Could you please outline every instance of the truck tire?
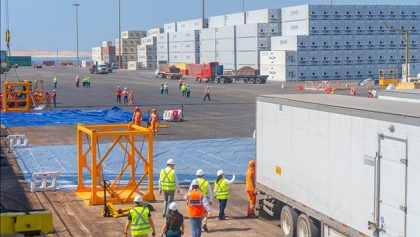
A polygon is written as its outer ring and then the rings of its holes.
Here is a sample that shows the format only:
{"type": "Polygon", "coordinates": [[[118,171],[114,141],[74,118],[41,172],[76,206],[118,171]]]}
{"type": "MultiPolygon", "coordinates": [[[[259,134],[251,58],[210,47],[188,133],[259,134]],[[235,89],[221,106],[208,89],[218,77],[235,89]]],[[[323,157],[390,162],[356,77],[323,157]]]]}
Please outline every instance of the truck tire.
{"type": "Polygon", "coordinates": [[[225,78],[220,78],[220,83],[225,84],[226,83],[225,78]]]}
{"type": "Polygon", "coordinates": [[[221,81],[220,78],[216,78],[215,77],[214,82],[218,84],[222,82],[221,81]]]}
{"type": "Polygon", "coordinates": [[[256,84],[261,84],[262,81],[261,78],[256,78],[255,81],[256,84]]]}
{"type": "Polygon", "coordinates": [[[312,219],[305,214],[301,214],[298,218],[296,225],[296,236],[299,237],[319,237],[319,231],[318,229],[313,222],[312,219]]]}
{"type": "Polygon", "coordinates": [[[248,82],[248,78],[243,78],[243,83],[247,84],[248,82]]]}
{"type": "Polygon", "coordinates": [[[298,216],[296,212],[290,207],[288,206],[284,206],[282,209],[280,216],[280,224],[283,236],[286,237],[292,237],[296,236],[294,234],[296,231],[296,223],[298,216]]]}
{"type": "Polygon", "coordinates": [[[255,82],[255,78],[249,78],[249,83],[254,84],[255,82]]]}

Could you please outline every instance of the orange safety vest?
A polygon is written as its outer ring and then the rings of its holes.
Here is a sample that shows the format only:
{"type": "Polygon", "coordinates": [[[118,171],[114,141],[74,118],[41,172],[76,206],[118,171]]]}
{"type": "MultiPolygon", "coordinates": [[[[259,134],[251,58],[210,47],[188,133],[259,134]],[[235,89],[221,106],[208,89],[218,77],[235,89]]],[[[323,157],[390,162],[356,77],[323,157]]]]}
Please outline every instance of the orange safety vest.
{"type": "Polygon", "coordinates": [[[195,218],[200,217],[204,217],[205,215],[205,209],[203,204],[203,200],[204,196],[199,190],[195,189],[190,192],[187,195],[188,213],[190,217],[195,218]]]}
{"type": "Polygon", "coordinates": [[[134,118],[135,122],[135,124],[141,126],[142,116],[141,112],[135,112],[134,118]]]}
{"type": "Polygon", "coordinates": [[[255,191],[254,183],[255,179],[255,168],[253,167],[249,167],[246,173],[246,191],[255,191]]]}
{"type": "Polygon", "coordinates": [[[121,95],[121,89],[117,89],[116,91],[116,95],[119,96],[121,95]]]}

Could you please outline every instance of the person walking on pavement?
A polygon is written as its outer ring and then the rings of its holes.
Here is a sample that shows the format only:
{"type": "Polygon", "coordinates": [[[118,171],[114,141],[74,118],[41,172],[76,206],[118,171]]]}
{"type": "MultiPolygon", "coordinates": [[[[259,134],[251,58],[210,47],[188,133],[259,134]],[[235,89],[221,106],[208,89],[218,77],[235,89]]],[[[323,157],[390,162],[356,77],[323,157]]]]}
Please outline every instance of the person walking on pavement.
{"type": "Polygon", "coordinates": [[[149,121],[154,135],[156,135],[158,134],[159,122],[159,114],[158,116],[156,108],[153,108],[152,111],[151,115],[150,113],[149,121]]]}
{"type": "Polygon", "coordinates": [[[162,229],[161,237],[165,236],[168,237],[181,237],[181,235],[184,235],[184,216],[180,213],[178,211],[177,203],[173,202],[171,203],[170,203],[168,208],[169,212],[166,216],[164,225],[162,229]]]}
{"type": "MultiPolygon", "coordinates": [[[[211,186],[208,181],[204,179],[204,176],[205,174],[203,170],[199,169],[196,173],[197,179],[196,179],[198,183],[200,190],[205,196],[207,199],[211,207],[212,204],[212,201],[214,197],[213,192],[211,186]]],[[[207,232],[208,232],[207,221],[207,214],[203,219],[202,228],[207,232]]],[[[189,188],[189,192],[190,191],[193,189],[192,184],[191,184],[189,188]]]]}
{"type": "Polygon", "coordinates": [[[134,199],[135,206],[129,211],[128,218],[125,227],[124,236],[128,236],[128,229],[131,228],[131,236],[142,237],[147,237],[149,233],[152,233],[152,237],[156,236],[155,224],[150,212],[148,205],[143,202],[142,197],[137,195],[134,199]]]}
{"type": "Polygon", "coordinates": [[[188,99],[190,97],[191,89],[190,84],[188,84],[186,88],[186,95],[188,99]]]}
{"type": "Polygon", "coordinates": [[[207,100],[206,99],[207,97],[209,101],[211,101],[210,96],[210,91],[209,86],[207,86],[204,91],[205,96],[204,97],[203,101],[207,100]]]}
{"type": "Polygon", "coordinates": [[[164,92],[167,96],[168,94],[168,84],[169,83],[165,82],[164,87],[164,92]]]}
{"type": "Polygon", "coordinates": [[[45,97],[46,107],[49,108],[51,107],[51,96],[47,90],[45,93],[45,97]]]}
{"type": "Polygon", "coordinates": [[[58,89],[57,88],[58,81],[56,76],[54,76],[53,79],[54,89],[58,89]]]}
{"type": "Polygon", "coordinates": [[[123,102],[125,105],[128,104],[128,97],[129,93],[127,89],[127,87],[125,87],[123,91],[123,95],[124,99],[123,102]]]}
{"type": "Polygon", "coordinates": [[[117,86],[116,91],[116,99],[117,97],[116,102],[117,104],[121,104],[121,90],[120,86],[117,86]]]}
{"type": "Polygon", "coordinates": [[[163,95],[164,91],[164,85],[162,81],[160,84],[160,94],[163,95]]]}
{"type": "Polygon", "coordinates": [[[247,217],[254,217],[256,216],[254,212],[254,210],[256,202],[256,198],[255,179],[255,164],[256,164],[255,160],[250,160],[248,164],[248,168],[246,174],[246,189],[248,196],[248,201],[249,199],[248,206],[247,217]]]}
{"type": "Polygon", "coordinates": [[[132,121],[136,124],[136,125],[141,126],[142,118],[142,116],[141,111],[139,107],[136,107],[133,113],[132,121]]]}
{"type": "Polygon", "coordinates": [[[134,93],[132,89],[129,94],[129,100],[128,105],[133,105],[134,99],[134,93]]]}
{"type": "Polygon", "coordinates": [[[182,76],[179,80],[179,89],[180,91],[183,84],[183,79],[182,76]]]}
{"type": "Polygon", "coordinates": [[[79,87],[80,81],[80,77],[78,74],[75,79],[76,85],[76,87],[79,87]]]}
{"type": "Polygon", "coordinates": [[[186,92],[187,88],[185,84],[182,84],[181,88],[182,96],[185,97],[187,96],[186,92]]]}
{"type": "Polygon", "coordinates": [[[214,183],[214,189],[215,197],[219,202],[219,212],[218,219],[220,220],[224,220],[226,216],[224,212],[227,204],[227,202],[230,197],[230,187],[229,185],[233,183],[235,180],[235,174],[233,174],[233,176],[231,180],[227,180],[225,177],[224,171],[223,170],[219,170],[218,172],[217,170],[217,178],[214,183]]]}
{"type": "Polygon", "coordinates": [[[191,182],[192,190],[187,193],[186,197],[188,208],[188,214],[190,218],[191,230],[191,237],[200,237],[201,235],[202,222],[207,210],[208,215],[211,216],[210,206],[207,199],[204,194],[200,191],[200,187],[198,182],[196,179],[191,182]]]}
{"type": "Polygon", "coordinates": [[[175,167],[173,159],[168,159],[166,163],[168,166],[160,171],[159,187],[159,191],[161,195],[163,191],[164,197],[164,211],[162,215],[164,217],[166,216],[169,203],[173,202],[175,193],[176,190],[179,194],[180,193],[178,180],[174,167],[175,167]]]}
{"type": "Polygon", "coordinates": [[[53,103],[54,108],[56,108],[56,104],[57,104],[56,100],[57,98],[57,94],[55,90],[53,90],[51,97],[52,97],[53,103]]]}

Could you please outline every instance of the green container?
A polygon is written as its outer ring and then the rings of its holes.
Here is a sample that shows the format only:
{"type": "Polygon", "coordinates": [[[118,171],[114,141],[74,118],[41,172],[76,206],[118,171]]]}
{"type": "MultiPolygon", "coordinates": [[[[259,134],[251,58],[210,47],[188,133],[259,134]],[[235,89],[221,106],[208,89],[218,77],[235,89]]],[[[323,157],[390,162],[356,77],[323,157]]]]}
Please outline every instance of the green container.
{"type": "Polygon", "coordinates": [[[31,56],[7,56],[6,61],[11,65],[17,64],[19,66],[30,66],[32,65],[31,60],[31,56]]]}

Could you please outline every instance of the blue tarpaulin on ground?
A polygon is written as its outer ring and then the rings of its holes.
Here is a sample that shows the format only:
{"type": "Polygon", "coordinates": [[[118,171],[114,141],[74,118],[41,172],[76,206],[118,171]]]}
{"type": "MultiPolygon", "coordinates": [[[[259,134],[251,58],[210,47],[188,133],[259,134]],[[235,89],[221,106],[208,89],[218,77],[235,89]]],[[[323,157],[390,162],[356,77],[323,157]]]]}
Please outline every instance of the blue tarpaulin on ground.
{"type": "MultiPolygon", "coordinates": [[[[207,179],[213,182],[219,169],[223,169],[227,175],[227,178],[231,179],[231,174],[235,172],[237,180],[244,181],[247,167],[248,161],[255,158],[255,140],[251,138],[232,138],[230,139],[190,140],[172,141],[162,141],[154,142],[153,146],[154,152],[154,181],[157,182],[161,168],[166,167],[166,161],[171,158],[175,160],[175,166],[179,181],[182,183],[188,183],[195,178],[195,173],[197,169],[204,169],[207,179]]],[[[58,187],[61,189],[67,189],[74,190],[77,186],[77,145],[57,145],[55,146],[40,146],[24,148],[15,148],[14,153],[19,165],[26,180],[29,182],[34,172],[39,172],[58,171],[60,174],[58,180],[58,187]]],[[[117,145],[108,156],[102,166],[105,179],[112,181],[119,173],[126,158],[121,147],[117,145]]],[[[140,142],[135,144],[137,148],[147,158],[147,144],[140,142]]],[[[137,178],[141,176],[144,172],[143,162],[139,162],[135,173],[137,178]]],[[[98,154],[103,155],[111,144],[100,144],[98,154]]],[[[129,178],[129,172],[122,176],[121,184],[128,182],[129,178]]],[[[88,171],[84,170],[84,175],[87,185],[90,177],[88,171]]],[[[88,148],[87,144],[84,149],[88,148]]]]}
{"type": "MultiPolygon", "coordinates": [[[[54,110],[34,112],[15,112],[1,113],[1,123],[8,127],[27,126],[37,126],[60,125],[71,125],[79,123],[88,124],[120,123],[125,123],[130,121],[133,113],[124,111],[122,108],[114,107],[110,109],[88,110],[54,110]]],[[[146,114],[143,117],[143,121],[147,121],[150,115],[146,114]]]]}

